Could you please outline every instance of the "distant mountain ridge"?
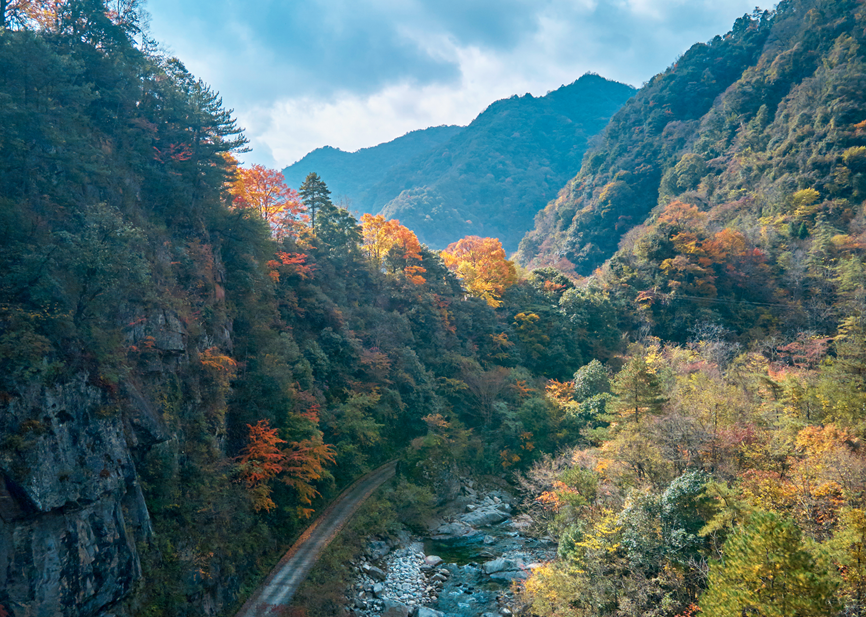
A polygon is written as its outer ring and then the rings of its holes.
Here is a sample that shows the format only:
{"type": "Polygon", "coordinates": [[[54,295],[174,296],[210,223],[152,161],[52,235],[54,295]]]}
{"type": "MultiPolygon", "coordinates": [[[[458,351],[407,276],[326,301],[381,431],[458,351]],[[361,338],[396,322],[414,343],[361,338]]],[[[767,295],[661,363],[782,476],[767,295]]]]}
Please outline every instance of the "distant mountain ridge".
{"type": "Polygon", "coordinates": [[[508,252],[515,251],[521,238],[533,225],[534,216],[578,169],[590,139],[604,129],[610,117],[637,91],[630,86],[607,80],[597,75],[587,74],[576,81],[542,97],[516,96],[494,102],[462,132],[418,160],[390,170],[383,180],[371,188],[364,203],[373,210],[379,209],[388,218],[396,218],[415,231],[421,240],[434,248],[441,248],[461,237],[472,234],[499,238],[508,252]]]}
{"type": "Polygon", "coordinates": [[[318,148],[283,170],[287,185],[297,190],[310,171],[318,173],[328,185],[335,200],[346,198],[352,203],[352,208],[357,208],[359,199],[370,187],[383,178],[388,169],[429,151],[460,133],[465,127],[453,125],[444,125],[413,131],[388,142],[353,152],[348,152],[329,146],[318,148]]]}
{"type": "Polygon", "coordinates": [[[508,253],[516,250],[523,235],[532,228],[535,215],[579,169],[581,161],[590,139],[599,133],[618,109],[636,92],[635,88],[588,73],[577,80],[542,97],[514,96],[494,102],[466,127],[440,127],[415,132],[394,141],[350,154],[330,148],[317,150],[284,171],[290,187],[314,170],[329,184],[335,196],[348,195],[354,209],[395,218],[415,231],[421,241],[437,249],[470,234],[500,238],[508,253]],[[392,155],[399,147],[400,155],[392,155]]]}

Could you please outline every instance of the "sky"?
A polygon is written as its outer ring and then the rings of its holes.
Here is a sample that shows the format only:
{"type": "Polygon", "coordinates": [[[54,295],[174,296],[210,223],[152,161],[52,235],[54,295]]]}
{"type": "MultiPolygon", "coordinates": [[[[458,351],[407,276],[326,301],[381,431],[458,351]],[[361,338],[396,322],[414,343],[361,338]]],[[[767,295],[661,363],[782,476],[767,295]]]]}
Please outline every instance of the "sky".
{"type": "Polygon", "coordinates": [[[705,42],[728,31],[736,18],[755,9],[754,0],[147,0],[151,34],[167,52],[179,57],[190,71],[220,93],[245,131],[252,149],[242,160],[282,169],[316,148],[327,145],[350,151],[386,142],[413,130],[445,124],[466,125],[492,102],[515,94],[541,96],[590,72],[638,87],[671,64],[695,42],[705,42]]]}

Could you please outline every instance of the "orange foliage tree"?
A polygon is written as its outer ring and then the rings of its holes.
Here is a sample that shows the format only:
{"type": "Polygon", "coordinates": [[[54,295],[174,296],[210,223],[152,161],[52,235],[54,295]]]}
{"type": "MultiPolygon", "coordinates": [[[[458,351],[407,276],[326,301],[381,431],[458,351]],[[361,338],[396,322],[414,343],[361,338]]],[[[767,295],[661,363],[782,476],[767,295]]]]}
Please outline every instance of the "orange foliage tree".
{"type": "MultiPolygon", "coordinates": [[[[68,0],[0,0],[0,26],[16,30],[20,29],[59,32],[64,23],[68,26],[74,18],[79,20],[85,17],[86,12],[75,6],[68,0]]],[[[105,16],[114,24],[123,28],[129,32],[138,32],[140,27],[141,0],[104,0],[103,5],[105,16]]]]}
{"type": "Polygon", "coordinates": [[[269,270],[268,274],[275,282],[279,282],[281,274],[286,274],[296,276],[302,279],[311,279],[316,265],[307,263],[308,255],[301,253],[290,253],[279,251],[276,254],[277,259],[267,261],[269,270]]]}
{"type": "MultiPolygon", "coordinates": [[[[313,487],[311,483],[325,476],[325,465],[335,463],[336,453],[331,445],[323,443],[321,435],[289,444],[290,448],[285,451],[283,482],[297,491],[302,504],[310,506],[313,498],[319,494],[313,487]]],[[[313,509],[301,506],[298,513],[308,519],[313,513],[313,509]]]]}
{"type": "Polygon", "coordinates": [[[514,263],[507,260],[500,241],[495,238],[483,238],[476,236],[469,236],[448,246],[441,254],[445,265],[462,279],[465,288],[468,293],[484,299],[491,307],[498,307],[501,303],[500,298],[503,292],[518,280],[514,263]]]}
{"type": "MultiPolygon", "coordinates": [[[[241,475],[251,494],[256,512],[262,509],[269,511],[276,506],[270,497],[271,491],[269,482],[280,475],[283,482],[297,491],[302,504],[309,505],[318,493],[310,484],[324,476],[324,465],[335,461],[335,453],[330,445],[324,444],[319,436],[288,444],[288,448],[281,447],[288,442],[278,437],[278,428],[271,428],[268,420],[261,420],[255,425],[249,425],[249,443],[242,451],[238,459],[241,475]]],[[[299,512],[307,517],[312,513],[312,509],[301,507],[299,512]]]]}
{"type": "Polygon", "coordinates": [[[63,12],[69,4],[68,0],[0,0],[0,16],[4,25],[13,29],[25,28],[37,30],[58,31],[60,22],[63,12]]]}
{"type": "Polygon", "coordinates": [[[280,238],[288,234],[296,235],[297,229],[301,223],[305,208],[296,192],[287,186],[282,173],[256,164],[248,168],[238,167],[233,181],[229,186],[229,191],[233,198],[233,208],[238,209],[252,209],[259,213],[268,223],[276,237],[280,238]]]}
{"type": "Polygon", "coordinates": [[[376,215],[364,214],[361,218],[363,241],[362,249],[369,255],[376,266],[381,268],[387,257],[395,257],[403,262],[407,262],[403,270],[409,280],[416,284],[423,284],[426,280],[420,275],[426,271],[421,265],[413,264],[409,261],[421,261],[421,246],[414,232],[399,223],[396,219],[386,220],[383,215],[376,215]]]}
{"type": "Polygon", "coordinates": [[[285,459],[285,454],[279,445],[287,442],[277,437],[278,428],[271,428],[267,420],[261,420],[255,425],[248,425],[249,431],[249,442],[242,452],[238,460],[240,464],[241,474],[251,494],[256,511],[263,509],[269,511],[276,506],[270,497],[271,489],[268,482],[282,472],[285,459]]]}
{"type": "Polygon", "coordinates": [[[720,283],[729,288],[747,288],[766,272],[765,255],[758,249],[750,246],[748,241],[742,233],[726,228],[714,233],[706,229],[707,215],[694,206],[675,201],[667,205],[657,222],[658,228],[668,236],[676,253],[674,257],[664,259],[659,267],[666,277],[669,288],[673,291],[700,296],[713,297],[718,296],[720,283]]]}

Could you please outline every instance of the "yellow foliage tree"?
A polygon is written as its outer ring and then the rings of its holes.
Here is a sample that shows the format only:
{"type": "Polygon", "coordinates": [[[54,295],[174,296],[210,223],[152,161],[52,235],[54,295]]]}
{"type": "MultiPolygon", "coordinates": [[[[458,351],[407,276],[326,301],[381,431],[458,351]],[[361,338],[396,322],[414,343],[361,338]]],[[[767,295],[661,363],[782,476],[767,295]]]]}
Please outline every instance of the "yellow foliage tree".
{"type": "Polygon", "coordinates": [[[501,242],[495,238],[483,238],[476,236],[468,236],[448,246],[441,254],[445,265],[462,279],[465,289],[469,294],[482,298],[492,307],[498,307],[501,303],[501,294],[509,287],[517,282],[516,270],[513,262],[507,260],[501,242]]]}
{"type": "Polygon", "coordinates": [[[259,213],[268,223],[277,238],[294,232],[299,224],[305,208],[296,192],[287,186],[282,173],[267,168],[261,165],[253,165],[249,168],[238,167],[233,181],[229,186],[229,192],[233,197],[232,206],[236,209],[252,209],[259,213]]]}
{"type": "MultiPolygon", "coordinates": [[[[405,261],[416,260],[420,262],[421,258],[421,246],[414,232],[399,223],[396,219],[386,220],[383,215],[376,215],[364,214],[361,218],[363,241],[362,249],[368,254],[377,268],[381,268],[387,257],[396,251],[399,258],[405,261]]],[[[421,265],[409,264],[402,269],[410,281],[418,285],[423,284],[426,280],[420,275],[426,271],[421,265]]]]}

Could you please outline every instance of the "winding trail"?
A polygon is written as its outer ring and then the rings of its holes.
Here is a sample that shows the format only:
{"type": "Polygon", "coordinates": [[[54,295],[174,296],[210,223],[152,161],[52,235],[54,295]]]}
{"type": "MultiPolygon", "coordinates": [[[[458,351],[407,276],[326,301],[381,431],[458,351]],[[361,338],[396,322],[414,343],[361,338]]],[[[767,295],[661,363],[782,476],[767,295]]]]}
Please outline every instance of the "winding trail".
{"type": "Polygon", "coordinates": [[[300,585],[328,544],[332,541],[358,509],[378,487],[395,475],[397,461],[391,461],[357,480],[345,490],[317,519],[301,536],[283,557],[261,585],[241,608],[235,617],[261,617],[267,615],[273,615],[278,607],[287,606],[300,585]]]}

